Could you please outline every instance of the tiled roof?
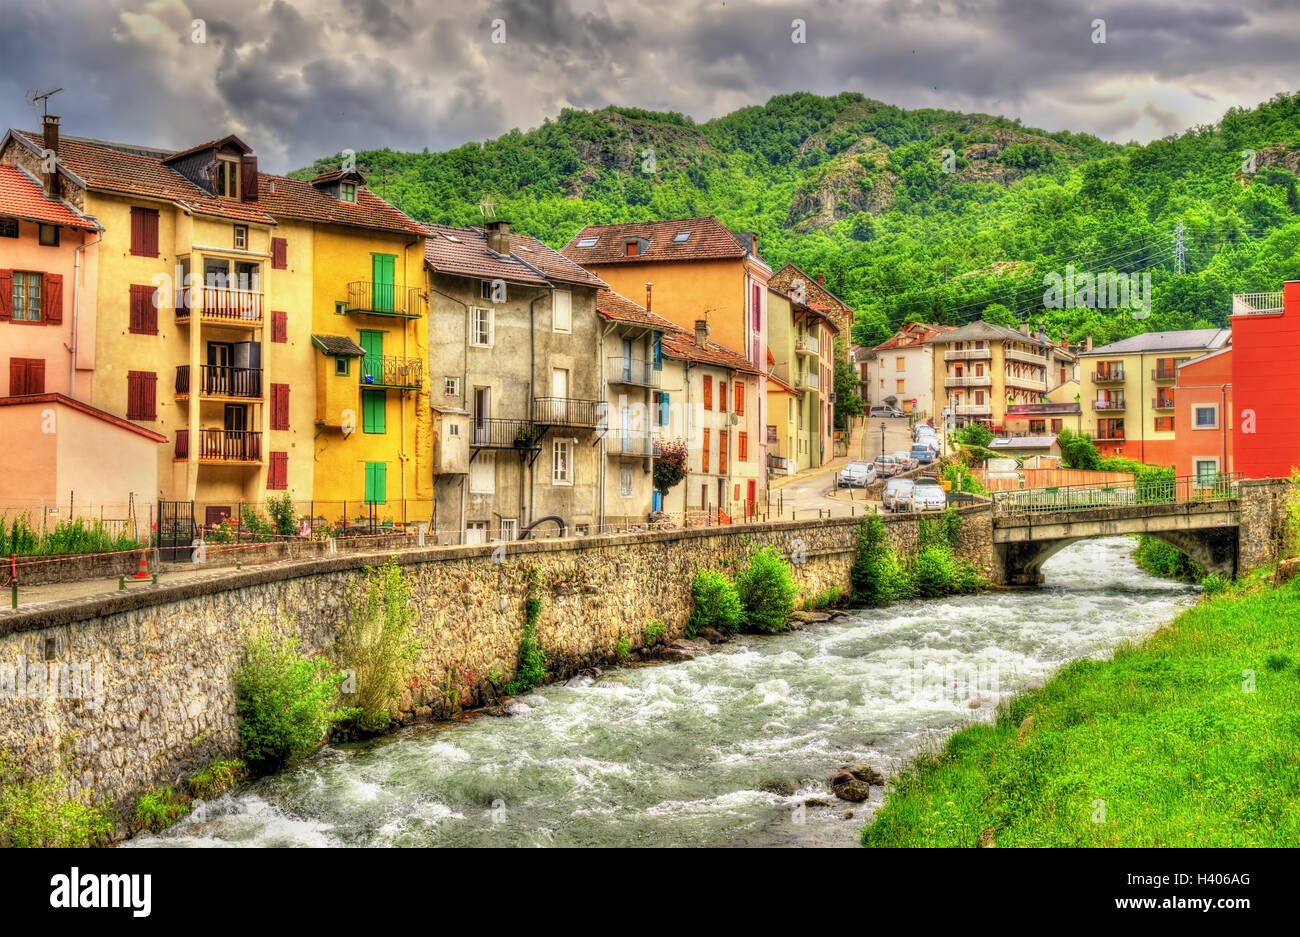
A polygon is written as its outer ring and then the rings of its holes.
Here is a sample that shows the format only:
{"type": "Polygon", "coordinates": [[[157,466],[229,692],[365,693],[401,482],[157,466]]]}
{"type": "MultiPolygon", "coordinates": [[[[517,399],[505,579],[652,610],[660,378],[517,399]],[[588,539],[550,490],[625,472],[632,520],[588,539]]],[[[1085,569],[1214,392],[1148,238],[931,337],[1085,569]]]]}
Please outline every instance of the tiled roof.
{"type": "Polygon", "coordinates": [[[144,437],[156,443],[165,443],[168,438],[163,435],[55,391],[42,394],[34,395],[0,397],[0,407],[58,403],[69,407],[97,419],[144,437]]]}
{"type": "Polygon", "coordinates": [[[563,248],[563,254],[575,262],[586,265],[727,259],[741,259],[749,254],[748,238],[743,239],[720,223],[716,218],[709,216],[688,219],[587,226],[563,248]],[[635,256],[625,256],[625,243],[636,238],[650,242],[635,256]],[[578,246],[593,238],[597,239],[589,247],[578,246]],[[685,240],[677,241],[677,236],[684,233],[689,235],[685,240]]]}
{"type": "Polygon", "coordinates": [[[0,214],[32,222],[51,224],[86,230],[96,230],[95,224],[62,202],[50,199],[45,195],[41,184],[19,167],[10,165],[0,165],[0,214]]]}
{"type": "Polygon", "coordinates": [[[327,334],[313,334],[311,338],[314,345],[324,353],[328,355],[350,357],[358,357],[366,355],[364,349],[351,339],[347,337],[327,334]]]}
{"type": "Polygon", "coordinates": [[[608,289],[601,289],[597,294],[597,309],[600,314],[611,320],[639,324],[669,334],[686,332],[681,327],[619,294],[608,289]]]}
{"type": "Polygon", "coordinates": [[[426,244],[426,264],[436,272],[485,279],[502,279],[508,282],[544,286],[552,281],[573,283],[600,288],[607,287],[602,280],[532,237],[510,233],[511,257],[504,257],[488,250],[485,233],[481,229],[429,224],[422,226],[428,237],[426,244]]]}
{"type": "Polygon", "coordinates": [[[795,278],[803,281],[805,285],[805,295],[823,295],[845,312],[851,312],[850,308],[839,298],[813,277],[792,263],[787,263],[775,273],[769,282],[769,286],[787,293],[795,278]]]}
{"type": "Polygon", "coordinates": [[[1083,352],[1084,356],[1145,353],[1151,352],[1221,348],[1230,341],[1231,329],[1200,329],[1146,333],[1083,352]]]}
{"type": "Polygon", "coordinates": [[[897,348],[910,347],[917,345],[937,335],[955,330],[953,326],[922,323],[907,323],[891,337],[873,348],[874,351],[885,351],[897,348]]]}
{"type": "Polygon", "coordinates": [[[769,391],[773,390],[775,384],[775,389],[780,392],[796,393],[796,389],[790,384],[770,372],[767,377],[769,383],[768,386],[769,391]]]}
{"type": "Polygon", "coordinates": [[[985,321],[981,319],[944,333],[930,337],[926,342],[951,342],[978,339],[988,339],[996,341],[1015,341],[1024,343],[1041,344],[1036,334],[1025,334],[1010,328],[985,321]]]}
{"type": "Polygon", "coordinates": [[[426,236],[424,227],[363,186],[357,186],[355,203],[341,201],[317,189],[312,183],[286,177],[259,173],[259,203],[274,216],[408,234],[418,237],[426,236]]]}
{"type": "Polygon", "coordinates": [[[707,339],[704,348],[696,344],[693,335],[674,334],[664,336],[662,342],[664,354],[678,360],[693,361],[718,367],[753,374],[760,373],[748,360],[731,350],[707,339]]]}

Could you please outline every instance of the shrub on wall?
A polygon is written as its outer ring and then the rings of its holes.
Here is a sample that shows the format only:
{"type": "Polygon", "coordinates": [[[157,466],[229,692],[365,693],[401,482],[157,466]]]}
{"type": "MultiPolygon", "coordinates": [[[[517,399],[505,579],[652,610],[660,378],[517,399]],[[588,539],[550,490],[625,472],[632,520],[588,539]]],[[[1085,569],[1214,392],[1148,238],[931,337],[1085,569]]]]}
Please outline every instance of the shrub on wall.
{"type": "Polygon", "coordinates": [[[726,575],[712,570],[698,570],[695,575],[692,584],[692,610],[686,625],[685,632],[688,637],[695,637],[703,628],[712,628],[725,633],[734,634],[739,630],[743,611],[736,587],[726,575]]]}
{"type": "Polygon", "coordinates": [[[525,603],[525,623],[518,652],[518,661],[515,679],[505,687],[505,692],[511,695],[522,693],[542,684],[546,676],[546,661],[536,634],[536,628],[542,609],[538,571],[534,568],[529,569],[527,592],[525,603]]]}
{"type": "Polygon", "coordinates": [[[888,539],[883,521],[878,514],[863,519],[858,528],[854,561],[850,573],[852,600],[857,603],[875,607],[883,606],[911,595],[911,584],[900,558],[888,539]]]}
{"type": "Polygon", "coordinates": [[[93,803],[93,792],[86,790],[76,797],[68,797],[65,792],[70,780],[68,773],[70,758],[65,755],[52,771],[28,779],[7,751],[0,751],[0,848],[52,848],[83,847],[95,845],[112,832],[112,824],[107,806],[93,803]]]}
{"type": "Polygon", "coordinates": [[[769,633],[788,630],[788,620],[798,591],[789,565],[774,546],[768,546],[751,555],[747,567],[737,575],[735,586],[742,606],[741,623],[746,630],[769,633]]]}

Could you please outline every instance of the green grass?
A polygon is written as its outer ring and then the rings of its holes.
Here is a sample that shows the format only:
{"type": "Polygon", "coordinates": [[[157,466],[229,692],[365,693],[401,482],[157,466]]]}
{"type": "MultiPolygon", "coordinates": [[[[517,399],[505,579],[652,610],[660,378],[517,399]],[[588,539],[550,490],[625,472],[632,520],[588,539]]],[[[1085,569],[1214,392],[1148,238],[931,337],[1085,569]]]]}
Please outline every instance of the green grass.
{"type": "Polygon", "coordinates": [[[942,752],[920,758],[900,776],[873,824],[862,830],[864,846],[974,846],[990,828],[997,846],[1288,846],[1300,840],[1300,668],[1293,662],[1300,657],[1300,579],[1274,591],[1259,574],[1190,608],[1140,646],[1120,648],[1111,661],[1077,661],[1065,667],[1041,689],[1015,699],[994,725],[970,727],[952,736],[942,752]],[[1104,801],[1104,822],[1097,823],[1098,801],[1104,801]],[[1243,689],[1250,676],[1253,670],[1254,693],[1243,689]]]}

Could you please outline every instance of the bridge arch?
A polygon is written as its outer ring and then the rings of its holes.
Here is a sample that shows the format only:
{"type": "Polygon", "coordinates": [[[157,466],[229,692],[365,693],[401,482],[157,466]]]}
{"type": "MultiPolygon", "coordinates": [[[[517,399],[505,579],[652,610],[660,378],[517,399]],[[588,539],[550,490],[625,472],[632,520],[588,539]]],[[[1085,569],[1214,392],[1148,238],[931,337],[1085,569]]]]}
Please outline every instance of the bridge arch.
{"type": "MultiPolygon", "coordinates": [[[[1230,578],[1235,576],[1237,571],[1237,547],[1238,529],[1225,527],[1200,530],[1152,530],[1145,533],[1180,550],[1207,572],[1230,578]]],[[[995,544],[995,554],[1005,573],[1005,584],[1031,586],[1043,582],[1042,566],[1053,556],[1067,547],[1086,540],[1123,535],[1114,533],[1095,533],[1054,539],[995,544]]]]}

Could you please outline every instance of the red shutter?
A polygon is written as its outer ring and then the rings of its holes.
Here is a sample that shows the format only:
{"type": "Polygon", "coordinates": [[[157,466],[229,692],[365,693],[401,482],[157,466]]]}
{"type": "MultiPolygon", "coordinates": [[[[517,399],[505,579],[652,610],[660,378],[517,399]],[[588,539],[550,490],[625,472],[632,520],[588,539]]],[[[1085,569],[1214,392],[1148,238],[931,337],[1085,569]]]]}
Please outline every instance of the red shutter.
{"type": "Polygon", "coordinates": [[[288,452],[274,452],[270,452],[270,460],[267,486],[269,490],[284,490],[288,489],[287,480],[287,472],[288,452]]]}
{"type": "Polygon", "coordinates": [[[12,315],[12,282],[13,270],[3,268],[0,272],[0,320],[9,320],[12,315]]]}
{"type": "Polygon", "coordinates": [[[271,430],[286,430],[290,429],[289,420],[289,385],[273,383],[271,387],[271,430]]]}
{"type": "Polygon", "coordinates": [[[283,311],[272,311],[272,341],[276,343],[283,343],[287,342],[287,312],[283,311]]]}
{"type": "Polygon", "coordinates": [[[158,257],[158,232],[159,216],[157,210],[132,207],[131,212],[131,254],[138,256],[158,257]]]}
{"type": "Polygon", "coordinates": [[[127,419],[143,420],[156,420],[156,388],[157,378],[155,372],[128,371],[128,392],[127,419]]]}
{"type": "Polygon", "coordinates": [[[712,410],[712,377],[706,374],[703,378],[703,408],[706,410],[712,410]]]}
{"type": "Polygon", "coordinates": [[[258,164],[256,156],[243,156],[241,163],[241,197],[243,201],[257,201],[259,197],[258,182],[258,164]]]}
{"type": "Polygon", "coordinates": [[[155,288],[149,285],[132,284],[130,288],[130,315],[129,332],[137,334],[158,334],[157,315],[157,307],[155,303],[155,288]]]}
{"type": "Polygon", "coordinates": [[[43,277],[42,304],[42,318],[46,323],[58,325],[62,323],[63,301],[63,278],[61,274],[45,273],[43,277]]]}
{"type": "Polygon", "coordinates": [[[734,411],[736,414],[743,415],[745,411],[745,406],[744,395],[745,387],[743,382],[738,381],[734,383],[735,393],[735,402],[734,411]]]}
{"type": "Polygon", "coordinates": [[[29,359],[27,371],[27,394],[42,394],[46,391],[44,378],[45,368],[45,359],[29,359]]]}
{"type": "Polygon", "coordinates": [[[14,357],[10,359],[10,373],[9,396],[21,396],[27,394],[27,387],[28,359],[14,357]]]}
{"type": "Polygon", "coordinates": [[[287,269],[287,240],[283,238],[272,237],[272,265],[273,269],[287,269]]]}

